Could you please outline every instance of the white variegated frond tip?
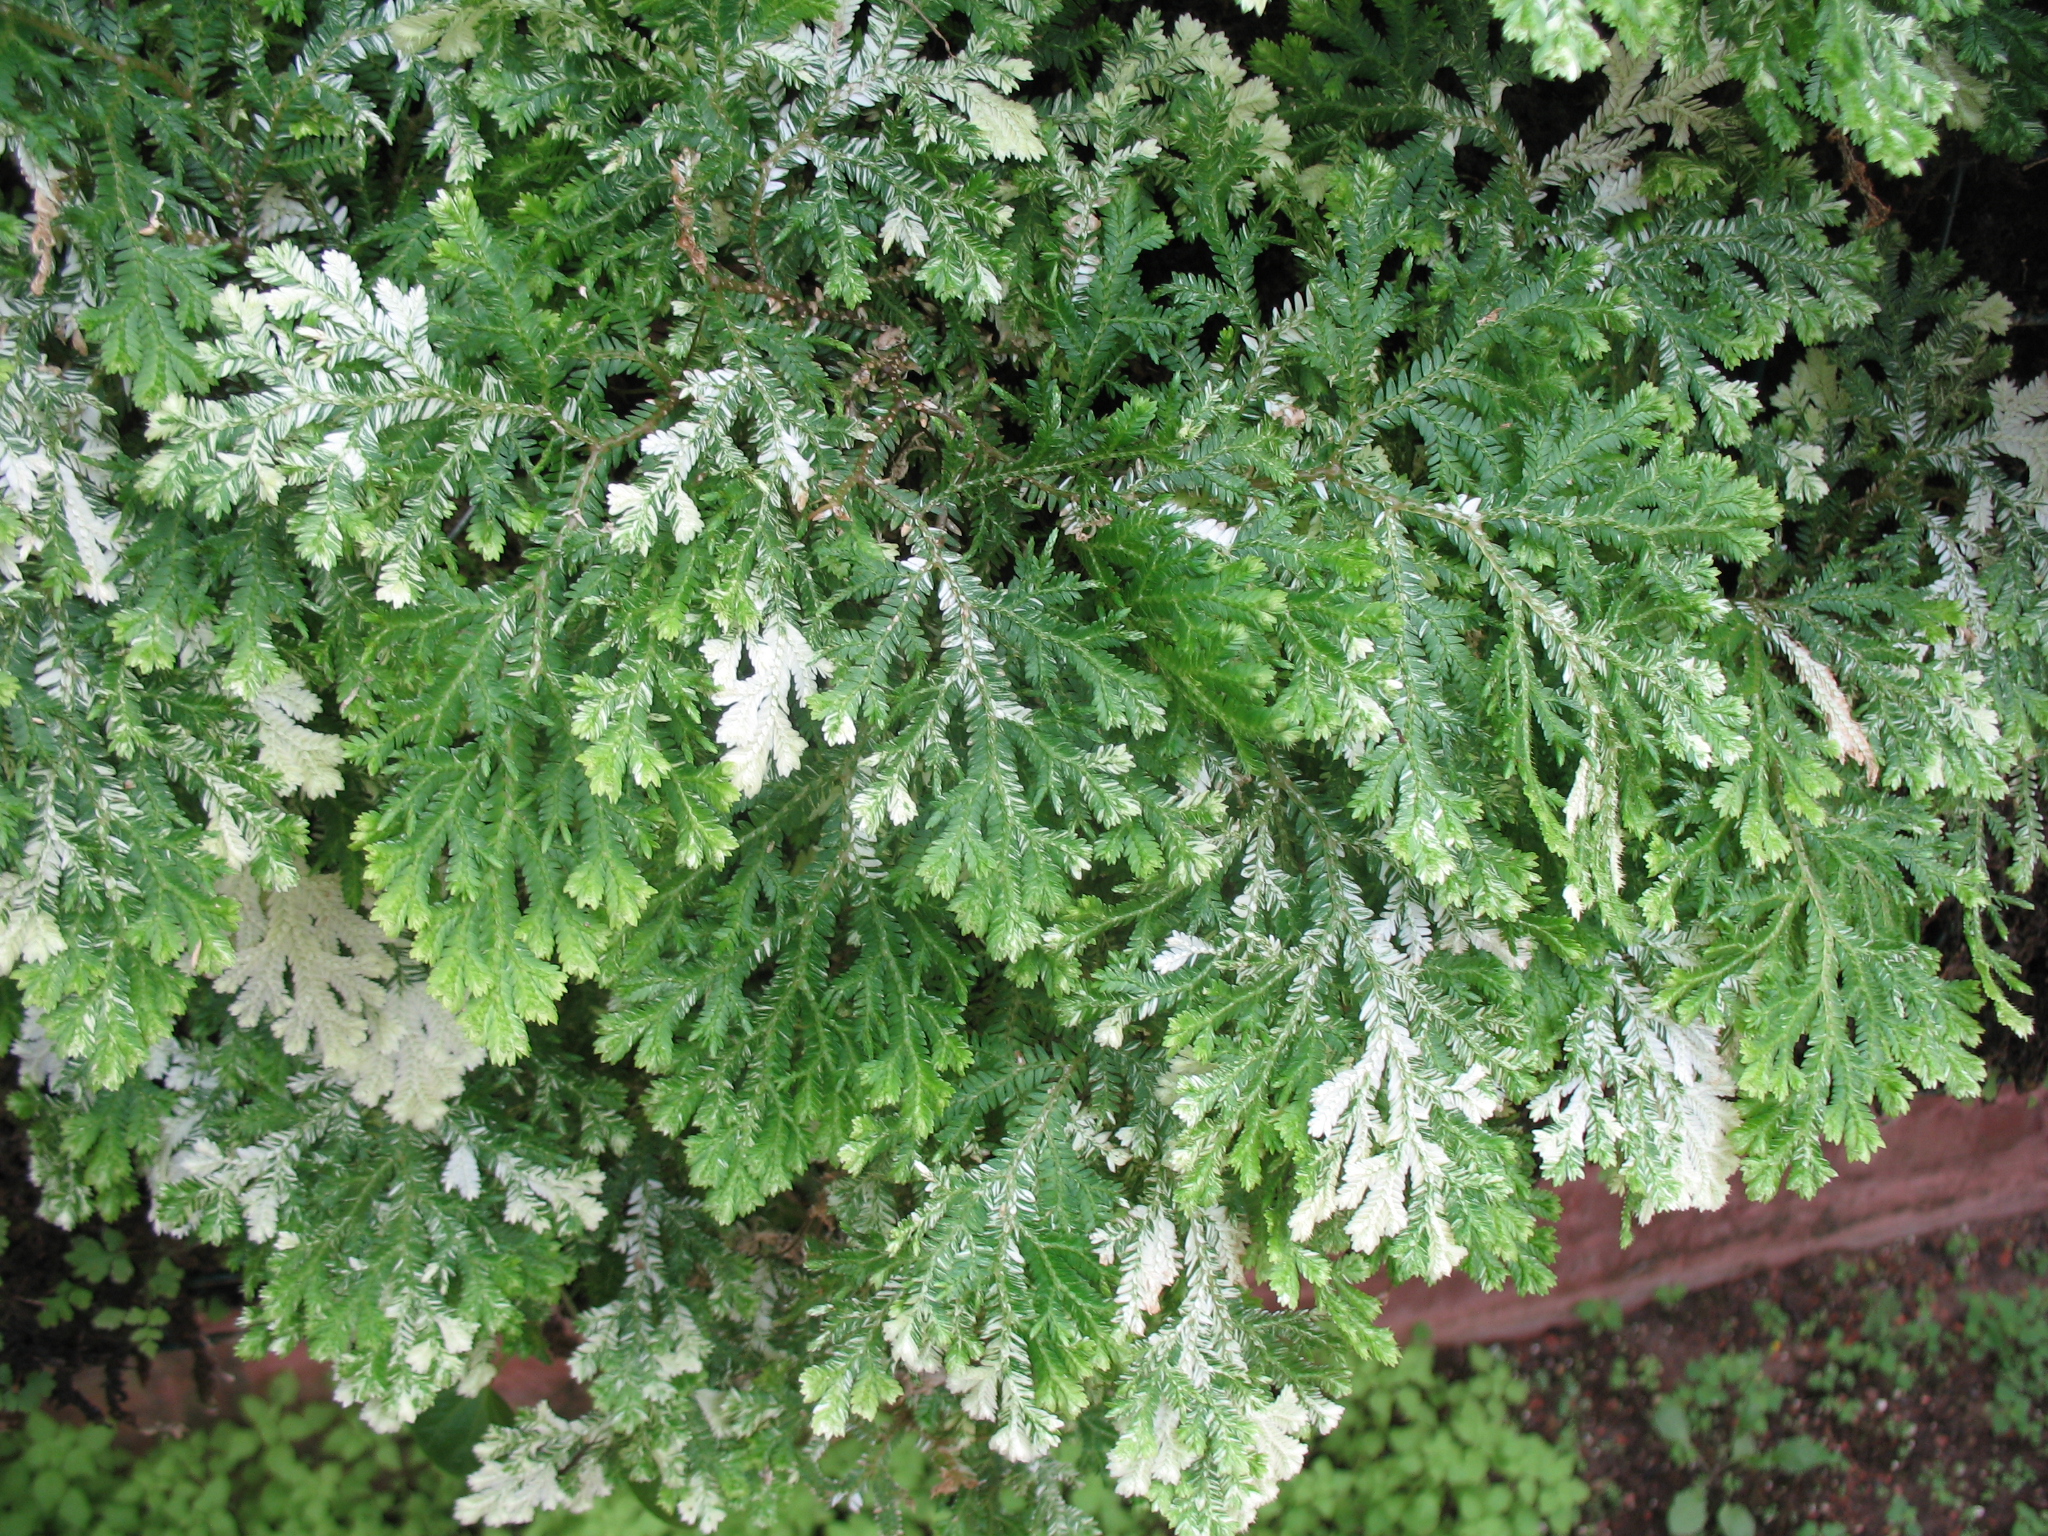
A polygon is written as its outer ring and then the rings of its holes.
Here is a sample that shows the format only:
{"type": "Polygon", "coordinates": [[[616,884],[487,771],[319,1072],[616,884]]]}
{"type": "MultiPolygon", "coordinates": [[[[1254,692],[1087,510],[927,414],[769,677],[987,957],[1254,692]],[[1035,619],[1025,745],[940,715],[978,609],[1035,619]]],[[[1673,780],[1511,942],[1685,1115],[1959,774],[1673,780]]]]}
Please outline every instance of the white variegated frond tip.
{"type": "Polygon", "coordinates": [[[2005,379],[1994,380],[1990,386],[1991,406],[1991,439],[1997,450],[2025,464],[2031,486],[2037,491],[2048,485],[2048,374],[2043,374],[2027,385],[2019,385],[2005,379]]]}
{"type": "Polygon", "coordinates": [[[87,491],[79,476],[71,467],[59,465],[55,474],[61,498],[65,527],[83,573],[73,588],[78,595],[96,603],[109,604],[119,596],[113,578],[124,541],[120,533],[118,515],[110,509],[103,509],[87,491]]]}
{"type": "Polygon", "coordinates": [[[1573,1013],[1564,1042],[1564,1065],[1550,1087],[1530,1103],[1537,1155],[1547,1178],[1562,1182],[1581,1176],[1587,1161],[1614,1171],[1631,1197],[1631,1211],[1640,1220],[1671,1210],[1717,1209],[1725,1202],[1738,1162],[1731,1139],[1738,1118],[1735,1083],[1723,1059],[1716,1031],[1706,1023],[1679,1024],[1656,1006],[1648,991],[1628,974],[1630,961],[1618,955],[1608,997],[1573,1013]]]}
{"type": "Polygon", "coordinates": [[[787,776],[797,769],[807,744],[790,720],[790,700],[807,704],[832,669],[830,661],[817,655],[802,634],[788,621],[775,621],[754,635],[713,638],[702,643],[702,652],[713,670],[713,703],[723,711],[716,731],[728,772],[743,796],[757,795],[770,776],[787,776]],[[744,678],[739,673],[743,659],[751,669],[744,678]]]}
{"type": "Polygon", "coordinates": [[[256,690],[248,702],[257,723],[260,763],[278,776],[284,788],[316,799],[331,796],[342,788],[341,766],[345,759],[346,744],[341,737],[309,729],[302,723],[319,714],[320,702],[296,672],[286,671],[256,690]]]}
{"type": "Polygon", "coordinates": [[[605,1210],[597,1198],[603,1183],[603,1173],[598,1169],[545,1166],[533,1163],[506,1151],[493,1160],[492,1175],[505,1190],[504,1220],[543,1234],[595,1229],[604,1220],[605,1210]]]}
{"type": "Polygon", "coordinates": [[[206,807],[208,814],[206,846],[226,864],[231,872],[239,874],[247,871],[256,860],[261,850],[239,816],[232,810],[209,797],[206,807]]]}
{"type": "Polygon", "coordinates": [[[465,1140],[453,1146],[445,1163],[441,1179],[441,1187],[446,1191],[457,1194],[466,1201],[473,1201],[479,1197],[482,1187],[481,1171],[474,1148],[465,1140]]]}
{"type": "Polygon", "coordinates": [[[1020,1414],[1010,1416],[989,1438],[989,1448],[1009,1461],[1023,1465],[1036,1463],[1056,1450],[1059,1444],[1058,1421],[1048,1414],[1029,1419],[1020,1414]]]}
{"type": "Polygon", "coordinates": [[[1148,1497],[1178,1528],[1222,1535],[1242,1529],[1304,1463],[1309,1435],[1335,1425],[1335,1404],[1272,1376],[1260,1364],[1238,1289],[1246,1234],[1229,1214],[1212,1206],[1189,1216],[1178,1262],[1185,1288],[1175,1309],[1142,1344],[1110,1414],[1119,1436],[1108,1457],[1108,1471],[1124,1497],[1148,1497]]]}
{"type": "Polygon", "coordinates": [[[380,1105],[393,1119],[418,1129],[430,1129],[441,1121],[449,1104],[461,1091],[467,1072],[482,1064],[486,1056],[455,1017],[428,990],[424,982],[414,981],[387,995],[386,1005],[369,1030],[361,1058],[339,1068],[352,1078],[352,1092],[359,1102],[380,1105]]]}
{"type": "Polygon", "coordinates": [[[102,407],[85,388],[81,376],[52,369],[17,370],[0,385],[0,501],[22,516],[14,542],[0,547],[0,579],[10,589],[24,579],[20,564],[34,554],[68,543],[76,565],[73,593],[102,606],[118,600],[117,575],[126,541],[119,512],[109,499],[115,445],[104,435],[102,407]]]}
{"type": "Polygon", "coordinates": [[[1754,607],[1744,605],[1765,633],[1792,664],[1797,677],[1806,688],[1825,725],[1828,737],[1845,758],[1864,767],[1868,784],[1875,786],[1881,773],[1876,752],[1833,671],[1810,652],[1795,636],[1754,607]]]}
{"type": "Polygon", "coordinates": [[[1534,940],[1525,936],[1511,944],[1497,928],[1458,908],[1443,908],[1431,902],[1430,916],[1435,928],[1436,944],[1449,953],[1460,954],[1473,950],[1490,955],[1512,970],[1527,970],[1536,953],[1534,940]]]}
{"type": "Polygon", "coordinates": [[[1128,1138],[1120,1136],[1112,1126],[1105,1125],[1100,1115],[1091,1109],[1083,1108],[1073,1114],[1070,1126],[1070,1144],[1078,1155],[1097,1159],[1112,1173],[1117,1172],[1131,1160],[1128,1138]]]}
{"type": "Polygon", "coordinates": [[[1564,830],[1568,836],[1574,833],[1579,825],[1594,809],[1600,786],[1597,772],[1590,758],[1582,757],[1579,762],[1572,787],[1563,807],[1564,830]]]}
{"type": "Polygon", "coordinates": [[[979,1359],[949,1358],[944,1367],[944,1385],[959,1398],[962,1411],[970,1418],[996,1425],[988,1441],[990,1449],[1011,1462],[1028,1465],[1050,1454],[1059,1447],[1061,1421],[1038,1402],[1028,1356],[1015,1336],[999,1337],[989,1342],[979,1359]]]}
{"type": "Polygon", "coordinates": [[[897,249],[912,257],[922,256],[926,252],[929,233],[924,223],[914,210],[900,206],[891,209],[882,222],[878,233],[883,250],[897,249]]]}
{"type": "Polygon", "coordinates": [[[678,428],[652,432],[642,444],[642,478],[607,486],[609,521],[606,532],[614,543],[628,552],[642,554],[651,549],[656,531],[665,524],[678,544],[689,544],[702,529],[702,517],[686,486],[712,430],[699,418],[678,428]]]}
{"type": "Polygon", "coordinates": [[[945,1373],[945,1388],[960,1399],[962,1411],[969,1417],[984,1422],[994,1420],[1000,1403],[1002,1372],[995,1364],[963,1364],[945,1373]]]}
{"type": "Polygon", "coordinates": [[[0,976],[8,975],[20,964],[41,964],[65,950],[67,944],[53,916],[41,905],[41,884],[18,873],[0,873],[0,976]]]}
{"type": "Polygon", "coordinates": [[[1178,1280],[1181,1270],[1180,1234],[1169,1209],[1139,1205],[1093,1236],[1100,1261],[1118,1266],[1117,1321],[1130,1334],[1144,1336],[1150,1320],[1160,1313],[1164,1293],[1178,1280]]]}
{"type": "Polygon", "coordinates": [[[1169,935],[1166,942],[1151,961],[1151,968],[1156,974],[1166,975],[1178,971],[1199,957],[1217,954],[1215,946],[1195,935],[1177,931],[1169,935]]]}
{"type": "Polygon", "coordinates": [[[1180,1433],[1181,1413],[1162,1397],[1152,1408],[1150,1416],[1125,1433],[1111,1453],[1108,1468],[1120,1496],[1130,1498],[1148,1496],[1157,1485],[1176,1485],[1199,1458],[1198,1450],[1180,1433]]]}
{"type": "Polygon", "coordinates": [[[20,1084],[45,1092],[54,1091],[67,1073],[69,1061],[48,1037],[41,1024],[42,1010],[31,1006],[26,1009],[11,1051],[17,1062],[17,1077],[20,1084]]]}
{"type": "Polygon", "coordinates": [[[1642,169],[1639,165],[1630,165],[1603,173],[1588,183],[1594,197],[1594,205],[1599,211],[1616,216],[1648,208],[1648,201],[1641,191],[1642,169]]]}
{"type": "Polygon", "coordinates": [[[464,1525],[512,1526],[530,1523],[537,1514],[550,1511],[587,1512],[612,1490],[603,1470],[602,1438],[611,1427],[604,1415],[592,1414],[564,1421],[544,1402],[522,1411],[515,1424],[488,1429],[476,1447],[479,1465],[468,1477],[469,1492],[455,1502],[455,1519],[464,1525]]]}
{"type": "Polygon", "coordinates": [[[229,893],[242,903],[245,915],[234,963],[213,982],[216,990],[234,996],[228,1010],[245,1029],[268,1018],[289,1052],[340,1057],[360,1048],[368,1027],[364,1014],[385,1006],[385,982],[397,969],[384,933],[375,923],[343,901],[339,876],[305,876],[291,889],[262,895],[247,880],[235,882],[229,893]],[[252,904],[261,920],[251,920],[252,904]]]}
{"type": "Polygon", "coordinates": [[[1034,161],[1043,159],[1047,152],[1035,111],[1029,103],[1002,95],[984,83],[971,81],[960,87],[960,105],[993,157],[1004,160],[1034,161]]]}
{"type": "Polygon", "coordinates": [[[1437,1128],[1450,1114],[1481,1124],[1499,1108],[1499,1088],[1489,1067],[1474,1063],[1454,1077],[1430,1058],[1409,1019],[1420,1006],[1412,975],[1394,970],[1360,1008],[1366,1046],[1359,1058],[1313,1090],[1308,1134],[1323,1145],[1288,1224],[1295,1241],[1308,1241],[1322,1224],[1349,1211],[1345,1234],[1354,1251],[1369,1253],[1421,1220],[1426,1274],[1433,1281],[1446,1277],[1466,1256],[1444,1214],[1457,1167],[1437,1128]]]}
{"type": "Polygon", "coordinates": [[[1808,504],[1820,501],[1828,494],[1830,486],[1820,472],[1826,463],[1826,450],[1819,445],[1805,442],[1795,442],[1785,446],[1782,452],[1785,493],[1788,500],[1808,504]]]}
{"type": "Polygon", "coordinates": [[[378,925],[343,901],[339,876],[303,874],[295,886],[265,894],[246,875],[230,876],[223,888],[243,909],[234,962],[212,982],[216,990],[233,996],[228,1011],[244,1029],[267,1019],[287,1051],[315,1059],[347,1084],[358,1103],[380,1107],[395,1120],[422,1130],[436,1126],[483,1055],[458,1022],[418,981],[392,983],[400,969],[390,941],[378,925]]]}

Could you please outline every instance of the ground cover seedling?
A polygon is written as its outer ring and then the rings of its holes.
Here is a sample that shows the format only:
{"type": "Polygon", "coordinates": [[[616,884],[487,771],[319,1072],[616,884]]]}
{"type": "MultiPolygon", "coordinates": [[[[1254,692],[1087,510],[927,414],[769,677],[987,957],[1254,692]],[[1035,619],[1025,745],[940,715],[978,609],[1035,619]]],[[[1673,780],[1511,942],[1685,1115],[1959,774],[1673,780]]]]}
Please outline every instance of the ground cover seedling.
{"type": "Polygon", "coordinates": [[[1780,1415],[1791,1391],[1766,1375],[1761,1353],[1704,1356],[1688,1363],[1680,1381],[1655,1401],[1650,1420],[1678,1467],[1693,1479],[1674,1496],[1665,1513],[1670,1536],[1700,1536],[1711,1525],[1723,1536],[1755,1536],[1761,1520],[1776,1528],[1804,1493],[1797,1480],[1822,1469],[1841,1467],[1844,1458],[1811,1436],[1786,1433],[1780,1415]]]}
{"type": "Polygon", "coordinates": [[[1319,1442],[1307,1465],[1255,1528],[1279,1536],[1314,1536],[1342,1531],[1360,1536],[1403,1536],[1417,1532],[1442,1532],[1446,1536],[1539,1536],[1570,1531],[1587,1496],[1573,1450],[1522,1428],[1517,1420],[1530,1390],[1497,1350],[1468,1350],[1460,1368],[1439,1372],[1440,1353],[1428,1345],[1426,1331],[1396,1365],[1368,1370],[1339,1427],[1319,1442]]]}
{"type": "Polygon", "coordinates": [[[1581,1529],[1613,1536],[1742,1536],[1854,1536],[1895,1531],[1940,1536],[2028,1529],[2048,1502],[2048,1291],[2038,1280],[2048,1221],[2032,1218],[1951,1237],[1803,1264],[1640,1309],[1611,1328],[1554,1336],[1512,1351],[1541,1409],[1523,1421],[1540,1432],[1576,1437],[1592,1492],[1581,1529]]]}

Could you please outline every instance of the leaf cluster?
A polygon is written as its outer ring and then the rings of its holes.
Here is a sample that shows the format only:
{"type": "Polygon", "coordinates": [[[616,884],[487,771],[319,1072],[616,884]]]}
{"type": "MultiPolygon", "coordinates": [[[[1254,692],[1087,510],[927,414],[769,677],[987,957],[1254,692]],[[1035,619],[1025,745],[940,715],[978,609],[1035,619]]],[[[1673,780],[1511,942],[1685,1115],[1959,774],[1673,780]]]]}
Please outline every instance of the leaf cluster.
{"type": "Polygon", "coordinates": [[[2013,983],[1980,932],[1975,982],[1945,977],[1919,926],[1939,902],[1994,915],[1993,859],[2032,863],[2044,400],[2001,378],[1999,302],[1860,229],[1794,145],[1805,112],[1904,158],[1965,87],[2017,114],[1989,52],[1930,85],[1935,32],[1880,28],[1896,78],[1804,37],[1869,15],[1780,4],[1803,75],[1767,58],[1752,12],[1619,16],[1598,104],[1562,142],[1536,149],[1508,103],[1586,22],[1447,6],[1302,4],[1247,66],[1221,32],[1147,13],[1067,39],[1048,8],[592,3],[86,9],[32,0],[7,8],[6,133],[28,192],[0,315],[0,956],[25,998],[38,1178],[53,1216],[148,1206],[159,1227],[233,1246],[253,1297],[250,1348],[307,1343],[377,1424],[408,1422],[572,1307],[590,1413],[532,1410],[482,1436],[463,1519],[583,1510],[624,1484],[702,1530],[804,1489],[900,1529],[895,1446],[935,1466],[932,1517],[960,1531],[1088,1530],[1071,1490],[1094,1471],[1202,1536],[1246,1526],[1337,1416],[1354,1355],[1390,1352],[1360,1282],[1374,1273],[1547,1285],[1553,1179],[1603,1168],[1639,1218],[1722,1200],[1731,1175],[1810,1190],[1920,1088],[1976,1086],[1975,1008],[2013,983]],[[1757,364],[1805,349],[1768,398],[1757,364]]]}

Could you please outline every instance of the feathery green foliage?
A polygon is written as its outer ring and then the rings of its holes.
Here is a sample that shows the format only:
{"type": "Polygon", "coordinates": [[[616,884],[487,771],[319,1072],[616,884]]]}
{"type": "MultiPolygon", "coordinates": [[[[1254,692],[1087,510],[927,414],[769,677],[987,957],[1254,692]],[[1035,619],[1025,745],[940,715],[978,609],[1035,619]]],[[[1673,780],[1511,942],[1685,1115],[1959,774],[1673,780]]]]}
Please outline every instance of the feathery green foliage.
{"type": "MultiPolygon", "coordinates": [[[[251,1292],[252,1347],[309,1345],[377,1425],[404,1423],[571,1307],[589,1413],[530,1412],[485,1434],[461,1518],[513,1522],[631,1485],[702,1530],[807,1489],[899,1529],[891,1448],[912,1441],[934,1469],[933,1517],[960,1531],[1087,1531],[1068,1488],[1097,1469],[1191,1534],[1242,1529],[1336,1416],[1354,1353],[1385,1357],[1368,1275],[1547,1284],[1549,1178],[1606,1168],[1637,1218],[1720,1201],[1733,1172],[1810,1191],[1918,1087],[1972,1088],[1978,983],[1943,980],[1918,926],[1939,901],[1992,911],[1991,858],[2032,859],[2045,398],[1997,375],[1998,303],[1857,229],[1791,141],[1831,124],[1899,162],[1966,96],[1984,133],[2025,140],[2031,20],[2004,8],[1918,23],[1837,7],[1617,16],[1603,99],[1575,135],[1532,153],[1505,102],[1531,71],[1594,63],[1570,13],[1529,12],[1497,46],[1479,6],[1302,4],[1248,63],[1199,21],[1065,17],[1023,0],[961,7],[529,2],[94,7],[19,0],[0,9],[0,120],[24,182],[0,324],[0,711],[0,956],[25,1007],[17,1049],[47,1211],[62,1220],[148,1201],[158,1225],[232,1248],[251,1292]],[[1884,95],[1832,38],[1846,27],[1943,76],[1884,95]],[[1808,352],[1772,401],[1743,369],[1789,343],[1808,352]]],[[[1981,990],[2011,983],[1980,941],[1981,990]]]]}

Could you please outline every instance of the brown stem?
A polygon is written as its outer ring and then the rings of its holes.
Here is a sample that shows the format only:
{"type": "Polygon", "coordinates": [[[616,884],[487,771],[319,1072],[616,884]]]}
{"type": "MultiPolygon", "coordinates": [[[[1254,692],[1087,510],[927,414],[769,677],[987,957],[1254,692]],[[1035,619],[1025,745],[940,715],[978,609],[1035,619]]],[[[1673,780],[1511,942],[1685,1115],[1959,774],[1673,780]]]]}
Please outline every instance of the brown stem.
{"type": "Polygon", "coordinates": [[[1874,228],[1891,219],[1893,209],[1877,193],[1870,177],[1868,164],[1857,154],[1853,145],[1838,127],[1830,130],[1829,140],[1837,146],[1843,165],[1843,174],[1840,186],[1844,192],[1854,191],[1863,200],[1866,210],[1865,229],[1874,228]]]}

